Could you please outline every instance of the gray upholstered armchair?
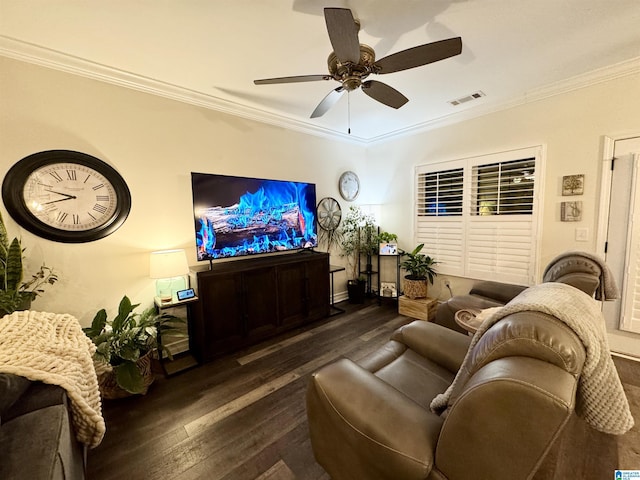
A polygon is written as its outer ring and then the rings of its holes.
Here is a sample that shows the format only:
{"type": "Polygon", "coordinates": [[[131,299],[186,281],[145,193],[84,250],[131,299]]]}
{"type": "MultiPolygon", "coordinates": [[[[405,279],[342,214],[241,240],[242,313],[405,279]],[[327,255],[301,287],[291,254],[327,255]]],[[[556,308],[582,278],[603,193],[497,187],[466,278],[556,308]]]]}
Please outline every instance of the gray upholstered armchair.
{"type": "MultiPolygon", "coordinates": [[[[592,308],[593,300],[569,285],[544,284],[526,290],[480,328],[473,338],[433,323],[415,321],[397,330],[383,348],[358,363],[344,359],[323,368],[312,377],[307,394],[307,412],[312,446],[316,458],[333,479],[390,479],[466,480],[470,478],[491,479],[530,479],[573,412],[588,396],[581,387],[590,383],[581,378],[584,365],[594,361],[583,344],[594,341],[575,331],[576,323],[563,317],[593,317],[597,323],[599,310],[583,313],[580,308],[592,308]],[[530,307],[542,303],[550,292],[554,309],[567,312],[560,317],[530,307]]],[[[618,385],[610,390],[617,405],[596,405],[593,410],[626,410],[615,427],[605,426],[604,431],[626,431],[633,424],[619,380],[608,364],[605,376],[618,385]]],[[[594,335],[603,333],[598,326],[593,329],[594,335]]],[[[607,350],[601,359],[606,363],[607,350]]]]}

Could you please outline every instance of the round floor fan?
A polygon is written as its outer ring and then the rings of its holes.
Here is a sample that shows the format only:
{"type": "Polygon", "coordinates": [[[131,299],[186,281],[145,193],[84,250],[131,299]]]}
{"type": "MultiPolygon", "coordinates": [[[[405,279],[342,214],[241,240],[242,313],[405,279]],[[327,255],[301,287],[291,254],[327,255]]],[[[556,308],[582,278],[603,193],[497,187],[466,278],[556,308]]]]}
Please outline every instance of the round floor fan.
{"type": "Polygon", "coordinates": [[[318,203],[316,211],[317,213],[317,221],[320,228],[319,236],[321,241],[327,244],[327,252],[340,241],[340,234],[338,228],[340,224],[342,216],[342,212],[341,207],[337,200],[331,197],[323,197],[318,203]]]}

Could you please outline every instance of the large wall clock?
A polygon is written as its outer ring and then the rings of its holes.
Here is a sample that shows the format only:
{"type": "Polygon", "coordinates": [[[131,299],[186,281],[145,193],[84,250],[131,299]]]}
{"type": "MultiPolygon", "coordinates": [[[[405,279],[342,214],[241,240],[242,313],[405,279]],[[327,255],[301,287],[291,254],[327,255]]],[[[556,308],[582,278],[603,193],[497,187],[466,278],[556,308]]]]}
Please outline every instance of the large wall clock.
{"type": "Polygon", "coordinates": [[[105,237],[119,228],[127,218],[131,207],[130,192],[124,180],[117,171],[103,161],[84,153],[66,150],[50,150],[29,155],[16,163],[7,173],[2,184],[2,196],[6,209],[15,221],[30,232],[47,239],[67,243],[89,242],[105,237]]]}
{"type": "Polygon", "coordinates": [[[352,201],[356,199],[359,193],[360,189],[360,182],[357,174],[351,171],[346,171],[340,176],[338,184],[340,195],[347,201],[352,201]]]}

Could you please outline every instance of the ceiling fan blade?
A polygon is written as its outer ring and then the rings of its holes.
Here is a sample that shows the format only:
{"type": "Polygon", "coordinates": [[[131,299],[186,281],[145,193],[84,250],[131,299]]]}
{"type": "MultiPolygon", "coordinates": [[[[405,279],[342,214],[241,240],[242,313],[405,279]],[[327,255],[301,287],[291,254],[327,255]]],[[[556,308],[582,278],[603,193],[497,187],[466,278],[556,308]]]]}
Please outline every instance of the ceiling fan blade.
{"type": "Polygon", "coordinates": [[[345,89],[341,86],[331,91],[330,91],[318,105],[312,113],[310,118],[316,118],[322,116],[340,99],[345,89]]]}
{"type": "Polygon", "coordinates": [[[291,83],[306,82],[316,81],[323,80],[329,80],[333,78],[330,75],[325,74],[321,75],[309,75],[297,76],[283,77],[264,79],[254,80],[254,84],[258,85],[271,84],[291,83]]]}
{"type": "Polygon", "coordinates": [[[338,59],[342,62],[350,61],[357,64],[360,59],[360,46],[358,36],[358,27],[353,17],[351,10],[340,8],[324,8],[325,20],[330,40],[334,51],[338,59]]]}
{"type": "Polygon", "coordinates": [[[409,100],[404,95],[395,89],[381,82],[372,80],[370,81],[363,82],[362,87],[363,92],[372,98],[390,107],[397,109],[403,106],[409,100]]]}
{"type": "Polygon", "coordinates": [[[462,45],[461,36],[449,39],[435,42],[407,49],[385,57],[375,62],[375,64],[379,69],[376,73],[381,74],[385,74],[404,70],[421,66],[438,61],[460,54],[462,50],[462,45]]]}

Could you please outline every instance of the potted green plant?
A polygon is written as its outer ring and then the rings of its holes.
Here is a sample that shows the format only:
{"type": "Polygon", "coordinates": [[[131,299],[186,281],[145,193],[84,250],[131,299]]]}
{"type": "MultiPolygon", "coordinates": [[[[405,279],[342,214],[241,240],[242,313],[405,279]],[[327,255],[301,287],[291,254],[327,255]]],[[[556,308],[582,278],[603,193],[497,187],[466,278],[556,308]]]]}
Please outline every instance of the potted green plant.
{"type": "Polygon", "coordinates": [[[0,316],[12,313],[13,311],[29,309],[33,300],[39,295],[43,293],[45,285],[52,285],[59,279],[54,271],[43,264],[35,274],[27,281],[23,281],[23,258],[24,250],[18,238],[13,238],[10,242],[1,214],[0,216],[0,316]]]}
{"type": "Polygon", "coordinates": [[[397,242],[398,238],[396,234],[384,231],[377,234],[376,241],[379,247],[379,253],[385,255],[393,255],[397,254],[397,242]]]}
{"type": "MultiPolygon", "coordinates": [[[[94,357],[101,392],[104,398],[119,398],[132,394],[144,394],[154,379],[151,369],[151,353],[158,345],[157,340],[158,334],[182,337],[186,336],[184,329],[179,327],[185,320],[167,313],[157,314],[153,306],[139,314],[134,311],[140,304],[132,304],[129,298],[125,295],[120,302],[117,316],[112,320],[108,320],[106,310],[102,309],[97,312],[90,327],[85,327],[83,330],[96,346],[94,357]]],[[[171,353],[164,347],[163,352],[171,359],[171,353]]]]}
{"type": "Polygon", "coordinates": [[[427,290],[428,286],[427,281],[432,284],[436,275],[435,266],[437,263],[434,259],[420,252],[421,252],[425,244],[420,244],[410,252],[401,251],[401,255],[408,258],[401,262],[400,266],[406,271],[404,286],[404,295],[411,299],[427,297],[427,290]]]}
{"type": "Polygon", "coordinates": [[[340,237],[341,256],[346,257],[347,285],[350,303],[362,303],[364,300],[364,294],[366,286],[366,278],[362,276],[357,272],[358,256],[362,253],[366,254],[371,248],[371,240],[365,241],[367,234],[372,232],[374,227],[374,220],[372,216],[363,212],[360,207],[352,205],[343,219],[341,228],[340,237]]]}

